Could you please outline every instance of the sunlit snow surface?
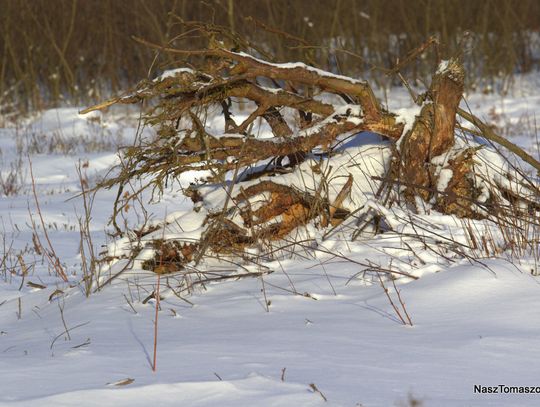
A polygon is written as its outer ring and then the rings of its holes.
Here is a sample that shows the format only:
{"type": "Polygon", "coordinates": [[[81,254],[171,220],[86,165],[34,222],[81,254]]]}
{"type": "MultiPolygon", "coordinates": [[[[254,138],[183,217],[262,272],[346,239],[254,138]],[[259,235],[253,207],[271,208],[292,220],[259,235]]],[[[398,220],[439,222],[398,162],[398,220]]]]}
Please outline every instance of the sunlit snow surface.
{"type": "MultiPolygon", "coordinates": [[[[157,278],[146,271],[127,272],[101,291],[86,298],[81,287],[80,233],[77,218],[84,215],[76,166],[80,166],[90,187],[119,162],[115,148],[134,142],[137,112],[114,111],[83,117],[73,108],[54,109],[14,125],[5,123],[0,131],[0,170],[4,180],[13,168],[18,168],[18,193],[0,197],[0,405],[13,406],[379,406],[405,405],[410,396],[430,406],[539,406],[540,394],[474,394],[474,385],[540,386],[540,279],[530,275],[537,266],[527,257],[513,264],[504,259],[488,259],[476,264],[463,259],[449,263],[416,241],[409,252],[402,247],[400,237],[389,233],[351,244],[334,235],[319,244],[328,254],[263,262],[273,273],[263,277],[209,284],[183,300],[166,291],[159,315],[157,372],[152,372],[155,301],[142,302],[153,289],[157,278]],[[402,326],[380,285],[361,274],[352,279],[369,261],[386,267],[400,261],[417,280],[399,279],[397,283],[414,327],[402,326]],[[69,274],[73,287],[68,287],[48,272],[47,262],[33,252],[31,216],[37,224],[41,240],[45,242],[33,199],[29,161],[32,165],[39,202],[51,242],[69,274]],[[23,252],[28,273],[23,279],[17,254],[23,252]],[[123,386],[113,385],[129,377],[135,381],[123,386]],[[28,282],[43,285],[44,289],[29,287],[28,282]],[[65,293],[50,297],[57,288],[65,293]]],[[[508,137],[538,158],[538,143],[533,126],[535,114],[540,111],[539,80],[535,77],[518,77],[514,92],[504,97],[477,93],[466,96],[472,112],[508,128],[508,137]]],[[[146,205],[154,222],[182,213],[182,233],[197,235],[198,219],[176,184],[159,203],[146,205]]],[[[104,190],[97,193],[93,206],[91,230],[96,252],[104,252],[114,241],[106,236],[116,190],[104,190]]],[[[370,151],[368,167],[375,171],[381,170],[386,146],[375,136],[368,136],[361,142],[349,140],[341,148],[349,153],[370,151]]],[[[412,107],[406,92],[393,89],[388,96],[390,109],[409,121],[419,109],[412,107]]],[[[418,221],[441,225],[459,241],[459,229],[448,216],[421,214],[418,221]]],[[[378,205],[371,194],[353,196],[348,205],[378,205]]],[[[124,214],[130,226],[139,223],[143,215],[134,208],[124,214]]],[[[189,173],[180,180],[185,186],[198,175],[189,173]]],[[[295,183],[294,174],[281,182],[295,183]]]]}

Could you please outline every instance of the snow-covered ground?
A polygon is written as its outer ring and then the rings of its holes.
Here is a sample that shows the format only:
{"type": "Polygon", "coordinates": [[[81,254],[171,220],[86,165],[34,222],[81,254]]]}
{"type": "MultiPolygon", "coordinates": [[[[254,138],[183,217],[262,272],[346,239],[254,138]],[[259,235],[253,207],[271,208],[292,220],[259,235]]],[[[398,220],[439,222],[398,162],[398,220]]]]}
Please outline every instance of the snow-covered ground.
{"type": "MultiPolygon", "coordinates": [[[[5,123],[0,133],[0,405],[11,406],[356,406],[439,406],[540,406],[540,278],[533,275],[540,272],[532,257],[510,259],[507,254],[478,262],[437,257],[420,241],[411,240],[405,250],[402,236],[386,234],[353,243],[330,239],[323,248],[334,255],[318,251],[301,258],[273,260],[263,265],[274,272],[266,276],[210,283],[182,299],[166,291],[160,305],[157,345],[157,372],[153,372],[155,300],[145,300],[155,288],[156,276],[147,272],[127,272],[86,298],[82,272],[80,218],[85,216],[77,167],[81,168],[83,183],[92,186],[117,162],[116,147],[130,144],[135,139],[137,112],[111,109],[109,113],[80,116],[76,107],[50,110],[15,125],[5,123]],[[380,284],[361,273],[370,262],[385,267],[395,261],[419,279],[398,279],[396,283],[414,326],[402,325],[380,284]],[[69,285],[54,275],[46,257],[36,252],[36,234],[44,247],[48,245],[33,196],[30,163],[43,220],[53,248],[69,276],[69,285]],[[510,394],[505,386],[532,386],[538,394],[510,394]],[[499,393],[474,393],[475,386],[498,386],[499,393]]],[[[535,113],[540,111],[539,77],[517,77],[513,92],[505,96],[476,93],[467,96],[468,105],[474,113],[499,126],[506,136],[539,158],[535,113]]],[[[103,253],[112,240],[106,233],[116,190],[99,190],[93,203],[90,231],[96,253],[103,253]]],[[[175,211],[191,211],[191,205],[177,188],[171,189],[159,203],[145,205],[156,221],[175,211]]],[[[396,88],[388,96],[391,110],[410,107],[409,95],[396,88]]],[[[124,216],[134,226],[143,215],[133,207],[124,216]]],[[[396,291],[389,291],[397,303],[396,291]]]]}

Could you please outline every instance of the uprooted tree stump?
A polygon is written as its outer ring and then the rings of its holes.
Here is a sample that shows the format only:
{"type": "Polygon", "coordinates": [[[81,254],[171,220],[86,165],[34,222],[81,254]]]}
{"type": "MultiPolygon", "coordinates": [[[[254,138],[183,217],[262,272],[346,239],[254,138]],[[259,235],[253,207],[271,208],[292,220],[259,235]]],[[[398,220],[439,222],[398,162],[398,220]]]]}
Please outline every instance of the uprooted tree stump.
{"type": "MultiPolygon", "coordinates": [[[[538,212],[538,189],[502,174],[489,180],[475,175],[475,157],[480,147],[456,143],[456,116],[460,115],[478,129],[484,137],[501,142],[484,123],[471,114],[458,109],[464,86],[465,72],[458,58],[441,62],[428,90],[417,99],[419,112],[410,121],[384,109],[367,82],[337,75],[299,63],[285,64],[273,63],[214,45],[205,50],[187,51],[144,43],[161,51],[185,57],[198,68],[182,68],[171,71],[151,81],[142,81],[133,92],[86,109],[83,113],[121,103],[149,102],[146,123],[157,127],[156,138],[126,149],[124,164],[116,177],[102,182],[102,187],[120,186],[120,194],[124,185],[132,179],[146,180],[145,186],[161,189],[170,181],[189,171],[206,171],[206,181],[185,188],[184,193],[192,199],[197,212],[210,200],[220,203],[205,210],[199,239],[172,244],[156,239],[153,243],[154,256],[144,262],[143,267],[162,273],[178,270],[190,262],[199,262],[207,252],[240,255],[247,247],[262,247],[269,242],[286,239],[297,229],[309,225],[319,229],[335,228],[356,212],[352,197],[357,189],[366,188],[343,163],[334,165],[345,141],[374,133],[384,138],[392,154],[383,160],[379,173],[370,176],[374,183],[373,198],[401,204],[416,210],[425,205],[442,213],[465,217],[486,217],[497,203],[525,202],[520,209],[538,212]],[[222,129],[218,132],[210,123],[209,111],[220,110],[222,129]],[[240,104],[251,111],[240,122],[237,118],[240,104]],[[258,137],[254,129],[270,128],[264,137],[258,137]],[[305,181],[306,168],[312,171],[309,182],[305,181]]],[[[504,139],[503,144],[540,171],[540,163],[504,139]]],[[[120,209],[116,202],[115,216],[120,209]]]]}

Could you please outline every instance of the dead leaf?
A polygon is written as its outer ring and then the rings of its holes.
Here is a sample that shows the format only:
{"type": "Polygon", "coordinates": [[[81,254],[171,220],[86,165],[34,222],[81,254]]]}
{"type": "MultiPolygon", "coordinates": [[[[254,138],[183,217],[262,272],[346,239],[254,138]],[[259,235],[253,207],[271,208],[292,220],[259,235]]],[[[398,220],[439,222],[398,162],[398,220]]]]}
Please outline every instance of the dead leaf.
{"type": "Polygon", "coordinates": [[[46,286],[41,284],[35,283],[31,281],[28,281],[27,284],[27,286],[32,288],[43,289],[47,288],[46,286]]]}
{"type": "Polygon", "coordinates": [[[132,378],[126,378],[115,382],[109,383],[106,384],[109,386],[125,386],[130,384],[134,382],[136,380],[132,378]]]}
{"type": "Polygon", "coordinates": [[[48,300],[51,301],[57,297],[64,294],[63,290],[57,289],[50,295],[48,300]]]}

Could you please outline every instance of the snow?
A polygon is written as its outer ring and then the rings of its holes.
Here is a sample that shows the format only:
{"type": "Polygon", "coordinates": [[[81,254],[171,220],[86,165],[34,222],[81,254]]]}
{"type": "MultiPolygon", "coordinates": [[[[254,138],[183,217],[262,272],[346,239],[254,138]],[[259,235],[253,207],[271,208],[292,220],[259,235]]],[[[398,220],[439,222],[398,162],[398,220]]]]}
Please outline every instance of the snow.
{"type": "Polygon", "coordinates": [[[338,79],[354,84],[365,84],[366,81],[354,79],[350,77],[342,75],[330,73],[330,72],[313,67],[300,62],[284,63],[270,63],[266,61],[256,58],[251,55],[244,52],[237,52],[235,53],[231,52],[231,54],[236,54],[240,56],[268,66],[285,69],[290,69],[301,68],[305,70],[311,71],[319,76],[327,78],[338,79]]]}
{"type": "Polygon", "coordinates": [[[451,61],[447,60],[442,60],[439,64],[436,73],[439,74],[443,73],[444,71],[448,69],[449,63],[451,61]]]}
{"type": "Polygon", "coordinates": [[[187,73],[195,75],[196,73],[195,71],[191,69],[186,67],[181,67],[183,68],[178,68],[167,70],[165,70],[162,74],[152,80],[155,82],[161,81],[167,78],[178,76],[178,75],[183,73],[187,73]]]}
{"type": "Polygon", "coordinates": [[[439,176],[437,184],[437,191],[442,192],[444,192],[449,184],[451,180],[453,175],[453,171],[449,168],[444,168],[439,172],[439,176]]]}
{"type": "Polygon", "coordinates": [[[396,109],[394,112],[397,116],[396,119],[396,123],[404,123],[404,129],[402,133],[404,135],[411,130],[416,118],[416,117],[420,116],[420,113],[423,106],[414,105],[410,107],[404,107],[396,109]]]}
{"type": "Polygon", "coordinates": [[[289,403],[305,406],[322,406],[324,402],[305,391],[305,386],[283,383],[278,380],[255,375],[251,375],[244,379],[225,381],[210,381],[157,384],[128,388],[89,390],[73,391],[22,402],[11,402],[3,403],[4,406],[65,406],[82,405],[100,407],[106,405],[122,406],[145,405],[151,405],[156,402],[161,406],[172,406],[187,405],[195,407],[211,407],[217,405],[257,405],[271,407],[283,406],[289,403]],[[260,404],[260,400],[265,400],[260,404]]]}
{"type": "MultiPolygon", "coordinates": [[[[87,163],[82,170],[91,187],[117,163],[116,146],[129,144],[136,136],[136,111],[79,116],[77,108],[52,109],[19,125],[0,129],[0,169],[4,177],[20,155],[20,192],[6,197],[0,188],[0,369],[2,373],[0,399],[1,406],[151,406],[379,406],[406,405],[409,396],[422,401],[424,406],[538,406],[540,394],[474,394],[474,385],[539,386],[540,285],[538,264],[530,253],[517,258],[507,253],[474,261],[458,256],[455,249],[470,244],[461,221],[429,210],[412,218],[404,210],[384,208],[375,198],[376,184],[371,177],[385,173],[390,155],[388,142],[368,132],[338,143],[331,173],[326,163],[313,158],[302,164],[300,172],[267,179],[288,184],[305,183],[307,190],[315,190],[322,178],[313,175],[312,166],[318,164],[333,177],[328,193],[333,200],[353,172],[356,187],[344,206],[384,215],[389,232],[375,236],[365,235],[355,242],[345,241],[340,231],[320,240],[319,231],[308,228],[299,231],[298,240],[306,239],[297,255],[261,260],[261,266],[249,265],[241,272],[271,270],[267,275],[208,284],[178,298],[167,288],[163,277],[156,373],[151,370],[154,335],[155,300],[143,301],[155,289],[157,276],[136,267],[152,253],[144,250],[134,267],[86,298],[82,273],[78,217],[84,214],[79,180],[75,170],[79,162],[87,163]],[[53,246],[69,275],[69,285],[50,273],[47,261],[33,250],[30,212],[37,223],[37,234],[44,241],[33,200],[27,153],[32,163],[41,210],[53,246]],[[396,284],[414,326],[403,326],[373,272],[362,273],[371,265],[409,274],[396,280],[396,284]],[[28,273],[23,277],[19,254],[24,258],[28,273]],[[28,282],[43,285],[44,289],[29,287],[28,282]],[[32,140],[43,142],[47,148],[34,145],[32,140]],[[133,382],[115,386],[129,378],[133,382]]],[[[197,214],[180,190],[201,174],[188,173],[166,190],[160,203],[145,204],[152,215],[149,224],[170,223],[165,230],[146,237],[181,237],[186,240],[200,238],[203,215],[225,204],[217,200],[197,214]]],[[[492,107],[509,122],[540,107],[536,78],[523,79],[523,92],[505,96],[474,94],[466,96],[473,111],[486,119],[492,107]]],[[[122,254],[129,241],[109,238],[108,219],[117,190],[102,190],[95,195],[90,231],[97,253],[122,254]]],[[[418,112],[403,89],[393,89],[388,99],[408,125],[418,112]]],[[[487,177],[504,164],[489,145],[478,151],[478,171],[487,177]]],[[[510,138],[538,158],[537,140],[523,131],[510,138]]],[[[139,225],[144,214],[137,205],[122,213],[128,225],[139,225]]],[[[440,190],[452,176],[445,166],[449,157],[439,157],[440,190]]],[[[120,258],[102,277],[102,283],[127,261],[120,258]]],[[[235,265],[213,265],[215,273],[237,272],[235,265]]],[[[217,118],[208,120],[214,130],[223,123],[217,118]]],[[[395,288],[388,282],[389,295],[397,302],[395,288]]],[[[497,240],[498,228],[486,229],[497,240]]],[[[481,222],[472,226],[484,230],[481,222]]],[[[354,219],[346,227],[355,228],[354,219]]]]}

